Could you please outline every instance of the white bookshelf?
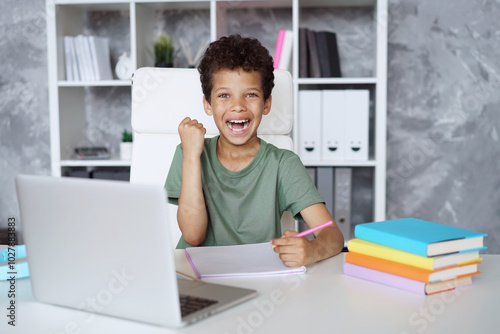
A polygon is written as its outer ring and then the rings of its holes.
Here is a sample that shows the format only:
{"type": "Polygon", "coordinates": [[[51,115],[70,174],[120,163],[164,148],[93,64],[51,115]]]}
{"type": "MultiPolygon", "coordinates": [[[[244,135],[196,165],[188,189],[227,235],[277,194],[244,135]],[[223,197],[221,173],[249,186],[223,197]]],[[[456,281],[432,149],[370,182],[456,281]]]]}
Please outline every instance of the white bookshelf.
{"type": "MultiPolygon", "coordinates": [[[[52,175],[60,177],[62,169],[69,167],[117,167],[129,166],[130,162],[113,158],[109,160],[73,160],[72,151],[74,147],[85,140],[86,112],[85,99],[86,89],[93,87],[130,87],[129,80],[113,80],[90,82],[66,82],[62,36],[82,34],[84,27],[83,13],[90,11],[118,11],[129,16],[128,31],[124,31],[122,43],[128,46],[128,51],[134,68],[153,65],[146,50],[154,37],[155,15],[160,10],[184,10],[199,9],[207,11],[210,23],[206,28],[212,41],[227,33],[227,14],[235,9],[248,8],[283,8],[291,11],[290,23],[293,33],[292,75],[294,80],[295,124],[292,134],[294,138],[298,138],[300,124],[298,122],[298,91],[310,85],[332,89],[348,86],[353,87],[360,86],[369,87],[373,111],[373,117],[371,127],[373,142],[368,161],[344,161],[338,162],[304,161],[306,166],[359,167],[373,168],[373,215],[374,220],[385,220],[386,202],[386,111],[387,69],[387,0],[313,0],[229,1],[219,0],[178,1],[163,0],[46,0],[49,83],[50,129],[52,175]],[[375,41],[372,75],[364,77],[320,78],[299,78],[298,29],[302,27],[301,12],[316,8],[354,7],[365,7],[370,13],[375,41]]],[[[247,31],[240,31],[242,35],[252,35],[247,31]]],[[[274,33],[277,37],[279,26],[274,33]]]]}
{"type": "MultiPolygon", "coordinates": [[[[362,85],[364,87],[369,86],[374,93],[370,98],[374,105],[374,115],[372,129],[374,133],[372,137],[374,141],[369,160],[365,161],[337,161],[333,162],[317,161],[303,161],[306,166],[315,167],[369,167],[374,169],[373,200],[373,221],[385,220],[386,212],[386,139],[387,61],[387,29],[388,7],[387,0],[370,0],[340,1],[319,0],[313,1],[302,0],[293,2],[293,26],[294,38],[293,61],[294,96],[295,116],[294,124],[293,137],[298,139],[300,125],[298,121],[299,110],[298,93],[301,88],[308,85],[323,86],[332,89],[339,87],[362,85]],[[315,78],[299,78],[299,52],[298,47],[299,38],[298,33],[299,27],[303,27],[300,16],[301,8],[322,7],[341,7],[344,6],[360,6],[370,8],[373,21],[375,44],[373,76],[367,77],[315,78]]],[[[295,151],[298,152],[298,141],[295,140],[295,151]]]]}

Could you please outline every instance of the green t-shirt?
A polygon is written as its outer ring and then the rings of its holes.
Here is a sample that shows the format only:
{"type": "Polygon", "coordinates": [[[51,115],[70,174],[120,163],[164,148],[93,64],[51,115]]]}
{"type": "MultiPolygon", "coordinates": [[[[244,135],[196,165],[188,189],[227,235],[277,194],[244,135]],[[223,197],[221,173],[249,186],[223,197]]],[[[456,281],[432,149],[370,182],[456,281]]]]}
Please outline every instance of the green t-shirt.
{"type": "MultiPolygon", "coordinates": [[[[202,179],[202,185],[208,216],[208,224],[206,236],[202,246],[216,246],[266,242],[281,236],[280,219],[284,211],[290,211],[295,218],[301,221],[300,211],[309,206],[316,203],[325,202],[322,198],[298,156],[291,151],[278,148],[260,139],[261,144],[259,150],[251,163],[241,171],[233,172],[224,168],[217,158],[216,151],[218,136],[205,139],[204,149],[201,157],[202,179]]],[[[182,146],[178,144],[167,178],[165,186],[170,203],[177,204],[180,195],[182,174],[182,146]]],[[[191,246],[181,238],[176,248],[183,248],[191,246]]]]}

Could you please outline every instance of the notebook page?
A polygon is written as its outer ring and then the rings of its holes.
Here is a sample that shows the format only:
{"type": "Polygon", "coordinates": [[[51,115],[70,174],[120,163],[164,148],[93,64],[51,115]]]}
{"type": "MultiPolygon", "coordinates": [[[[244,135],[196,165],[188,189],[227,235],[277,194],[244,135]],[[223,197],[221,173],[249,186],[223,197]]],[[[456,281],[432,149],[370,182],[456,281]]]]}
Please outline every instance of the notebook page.
{"type": "Polygon", "coordinates": [[[278,254],[274,252],[270,243],[266,242],[264,243],[228,246],[200,247],[185,248],[186,255],[196,275],[200,278],[234,277],[241,276],[258,276],[279,275],[304,273],[307,267],[292,268],[285,266],[280,259],[278,254]]]}

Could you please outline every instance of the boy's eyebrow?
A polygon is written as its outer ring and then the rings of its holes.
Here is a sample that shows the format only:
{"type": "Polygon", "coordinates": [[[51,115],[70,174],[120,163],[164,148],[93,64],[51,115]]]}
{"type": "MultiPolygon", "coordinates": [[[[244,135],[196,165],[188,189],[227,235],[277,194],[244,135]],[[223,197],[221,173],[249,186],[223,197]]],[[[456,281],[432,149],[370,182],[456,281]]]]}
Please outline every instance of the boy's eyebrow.
{"type": "Polygon", "coordinates": [[[253,90],[262,91],[262,89],[258,87],[252,87],[250,88],[249,89],[249,90],[253,90]]]}
{"type": "MultiPolygon", "coordinates": [[[[251,87],[244,89],[247,90],[255,90],[260,92],[264,91],[261,88],[257,87],[251,87]]],[[[217,92],[221,90],[231,90],[231,88],[229,87],[219,87],[215,89],[214,92],[217,92]]]]}

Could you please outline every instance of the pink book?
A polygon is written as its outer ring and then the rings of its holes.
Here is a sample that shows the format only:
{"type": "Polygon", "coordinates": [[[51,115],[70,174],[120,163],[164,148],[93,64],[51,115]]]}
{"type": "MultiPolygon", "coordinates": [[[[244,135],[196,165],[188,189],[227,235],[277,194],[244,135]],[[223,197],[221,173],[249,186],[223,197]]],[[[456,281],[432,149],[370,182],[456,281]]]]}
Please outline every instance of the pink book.
{"type": "Polygon", "coordinates": [[[344,265],[344,274],[384,285],[390,286],[422,295],[426,295],[449,290],[452,290],[457,287],[462,286],[471,285],[472,281],[471,276],[462,277],[455,279],[433,283],[426,283],[391,274],[345,262],[344,265]]]}
{"type": "Polygon", "coordinates": [[[279,64],[282,50],[285,34],[285,30],[279,30],[277,41],[275,49],[274,58],[273,56],[274,64],[274,68],[277,69],[279,68],[279,64]]]}

